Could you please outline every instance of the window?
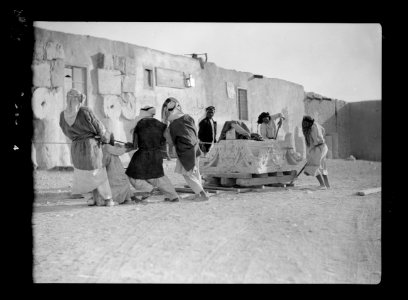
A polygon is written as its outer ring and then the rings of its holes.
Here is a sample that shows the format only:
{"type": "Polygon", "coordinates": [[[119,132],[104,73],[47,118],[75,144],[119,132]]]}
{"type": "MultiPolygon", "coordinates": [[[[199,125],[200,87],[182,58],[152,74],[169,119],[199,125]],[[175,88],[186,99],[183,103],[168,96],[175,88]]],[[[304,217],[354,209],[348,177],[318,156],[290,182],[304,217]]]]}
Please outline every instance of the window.
{"type": "Polygon", "coordinates": [[[86,74],[86,68],[82,67],[67,66],[65,67],[64,86],[64,90],[65,88],[64,94],[64,98],[66,98],[66,94],[70,89],[74,88],[86,95],[87,95],[86,74]]]}
{"type": "Polygon", "coordinates": [[[247,95],[247,91],[243,89],[238,89],[238,104],[239,120],[248,120],[248,112],[247,95]]]}
{"type": "Polygon", "coordinates": [[[153,70],[148,68],[145,68],[144,71],[144,87],[152,89],[153,87],[153,70]]]}

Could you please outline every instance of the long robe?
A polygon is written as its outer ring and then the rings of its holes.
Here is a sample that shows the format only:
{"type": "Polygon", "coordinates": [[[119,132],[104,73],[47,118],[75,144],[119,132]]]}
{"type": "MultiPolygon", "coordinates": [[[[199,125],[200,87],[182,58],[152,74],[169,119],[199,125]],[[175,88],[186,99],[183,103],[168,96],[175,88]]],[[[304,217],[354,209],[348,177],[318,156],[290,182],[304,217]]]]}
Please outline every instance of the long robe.
{"type": "Polygon", "coordinates": [[[63,112],[61,112],[59,124],[63,132],[68,138],[72,140],[71,149],[71,155],[73,166],[80,170],[93,170],[102,168],[102,159],[103,157],[101,144],[95,139],[95,136],[101,136],[103,142],[108,142],[108,134],[105,129],[103,124],[97,119],[92,110],[86,107],[81,107],[78,112],[74,123],[70,126],[65,120],[63,112]]]}
{"type": "Polygon", "coordinates": [[[164,176],[163,163],[163,152],[166,148],[166,140],[164,136],[164,132],[167,126],[156,119],[150,117],[141,119],[137,124],[133,133],[133,138],[134,148],[138,149],[133,155],[126,171],[126,174],[130,177],[136,179],[150,179],[162,177],[164,176]]]}
{"type": "Polygon", "coordinates": [[[310,136],[310,147],[307,148],[307,159],[308,163],[304,171],[306,175],[315,176],[320,175],[318,174],[329,175],[326,167],[326,157],[328,150],[327,146],[324,139],[325,131],[323,127],[319,123],[314,122],[311,129],[310,136]]]}
{"type": "Polygon", "coordinates": [[[188,171],[192,170],[197,163],[197,157],[201,156],[201,151],[199,147],[198,139],[197,134],[197,129],[195,125],[194,119],[188,114],[184,114],[184,115],[172,121],[169,126],[169,132],[179,160],[185,170],[188,171]]]}
{"type": "Polygon", "coordinates": [[[111,198],[111,192],[108,181],[107,173],[102,161],[103,156],[101,143],[96,140],[94,136],[100,136],[102,142],[107,142],[109,134],[101,122],[97,119],[92,110],[86,107],[80,107],[77,113],[74,123],[69,126],[64,117],[64,112],[61,112],[59,124],[63,132],[68,138],[72,140],[71,149],[71,157],[74,168],[74,172],[72,193],[77,194],[86,193],[98,189],[104,199],[111,198]]]}

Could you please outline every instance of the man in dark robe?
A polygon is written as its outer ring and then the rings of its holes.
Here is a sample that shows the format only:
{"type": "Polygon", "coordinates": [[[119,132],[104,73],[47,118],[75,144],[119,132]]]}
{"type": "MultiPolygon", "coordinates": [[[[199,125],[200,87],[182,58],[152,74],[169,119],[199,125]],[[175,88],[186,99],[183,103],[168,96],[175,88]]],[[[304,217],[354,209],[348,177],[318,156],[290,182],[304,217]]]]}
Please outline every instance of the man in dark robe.
{"type": "Polygon", "coordinates": [[[130,183],[137,189],[138,184],[137,180],[144,180],[161,191],[165,197],[165,201],[169,201],[174,202],[179,201],[179,197],[174,187],[168,177],[164,174],[163,165],[163,156],[162,151],[165,146],[166,140],[164,136],[164,132],[167,126],[153,117],[155,113],[155,109],[152,107],[146,107],[145,110],[148,114],[139,120],[133,132],[133,148],[138,150],[133,155],[125,174],[128,175],[130,183]]]}
{"type": "Polygon", "coordinates": [[[210,106],[206,108],[206,115],[204,119],[203,119],[199,122],[199,126],[198,137],[200,141],[200,149],[203,151],[204,155],[209,152],[209,151],[212,146],[216,141],[217,126],[217,122],[213,120],[213,117],[215,113],[215,109],[214,106],[210,106]]]}
{"type": "Polygon", "coordinates": [[[175,171],[175,173],[181,174],[185,179],[187,183],[194,192],[194,194],[191,199],[200,201],[209,199],[209,198],[202,185],[201,176],[199,170],[199,161],[198,159],[201,154],[197,132],[194,120],[190,115],[183,113],[180,105],[177,99],[170,97],[164,102],[162,109],[162,118],[165,123],[169,122],[170,123],[168,131],[166,131],[166,137],[169,143],[173,144],[176,150],[177,156],[175,171]]]}

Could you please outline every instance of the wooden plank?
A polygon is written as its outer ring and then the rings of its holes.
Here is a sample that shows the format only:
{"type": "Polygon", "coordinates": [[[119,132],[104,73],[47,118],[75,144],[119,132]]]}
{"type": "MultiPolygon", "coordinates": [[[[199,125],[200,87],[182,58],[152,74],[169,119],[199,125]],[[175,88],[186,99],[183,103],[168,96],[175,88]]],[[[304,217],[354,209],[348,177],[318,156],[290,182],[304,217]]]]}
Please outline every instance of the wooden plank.
{"type": "Polygon", "coordinates": [[[369,194],[378,193],[376,192],[381,192],[381,187],[376,187],[378,188],[373,188],[364,190],[357,192],[357,195],[364,196],[369,194]]]}
{"type": "Polygon", "coordinates": [[[242,179],[238,179],[236,180],[236,184],[240,186],[248,186],[263,185],[279,183],[289,183],[295,177],[292,175],[284,175],[282,176],[272,176],[265,178],[260,178],[242,179]]]}
{"type": "MultiPolygon", "coordinates": [[[[190,188],[183,188],[177,187],[175,188],[176,192],[185,193],[190,193],[194,194],[195,192],[190,188]]],[[[220,192],[216,190],[214,190],[203,188],[208,192],[210,193],[214,193],[218,194],[220,192]]]]}
{"type": "Polygon", "coordinates": [[[230,187],[234,186],[236,184],[236,180],[238,179],[234,178],[228,178],[222,177],[221,179],[220,177],[220,182],[221,186],[225,186],[230,187]]]}
{"type": "Polygon", "coordinates": [[[268,177],[268,173],[263,173],[259,174],[252,174],[252,178],[264,178],[268,177]]]}
{"type": "Polygon", "coordinates": [[[209,189],[225,191],[230,191],[240,193],[244,192],[248,192],[251,191],[251,188],[240,188],[230,187],[212,186],[204,186],[204,189],[209,189]]]}
{"type": "Polygon", "coordinates": [[[208,176],[222,178],[252,178],[252,174],[250,173],[220,173],[218,174],[208,174],[208,176]]]}

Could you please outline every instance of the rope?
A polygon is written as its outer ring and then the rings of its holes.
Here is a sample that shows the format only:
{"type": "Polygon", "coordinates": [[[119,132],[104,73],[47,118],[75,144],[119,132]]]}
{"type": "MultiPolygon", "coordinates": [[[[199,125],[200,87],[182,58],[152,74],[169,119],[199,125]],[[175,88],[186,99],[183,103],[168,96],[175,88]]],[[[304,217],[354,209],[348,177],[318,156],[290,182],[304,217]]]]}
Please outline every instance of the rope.
{"type": "MultiPolygon", "coordinates": [[[[42,142],[32,141],[32,143],[37,144],[72,144],[72,142],[42,142]]],[[[271,148],[271,146],[265,146],[257,145],[258,148],[271,148]]],[[[213,143],[207,142],[198,142],[201,144],[213,144],[213,143]]],[[[293,147],[284,147],[284,149],[293,149],[293,147]]],[[[235,140],[243,140],[241,139],[232,139],[235,140]]],[[[216,143],[214,143],[214,144],[218,144],[216,143]]]]}
{"type": "Polygon", "coordinates": [[[72,144],[72,142],[42,142],[32,141],[32,143],[39,144],[72,144]]]}

